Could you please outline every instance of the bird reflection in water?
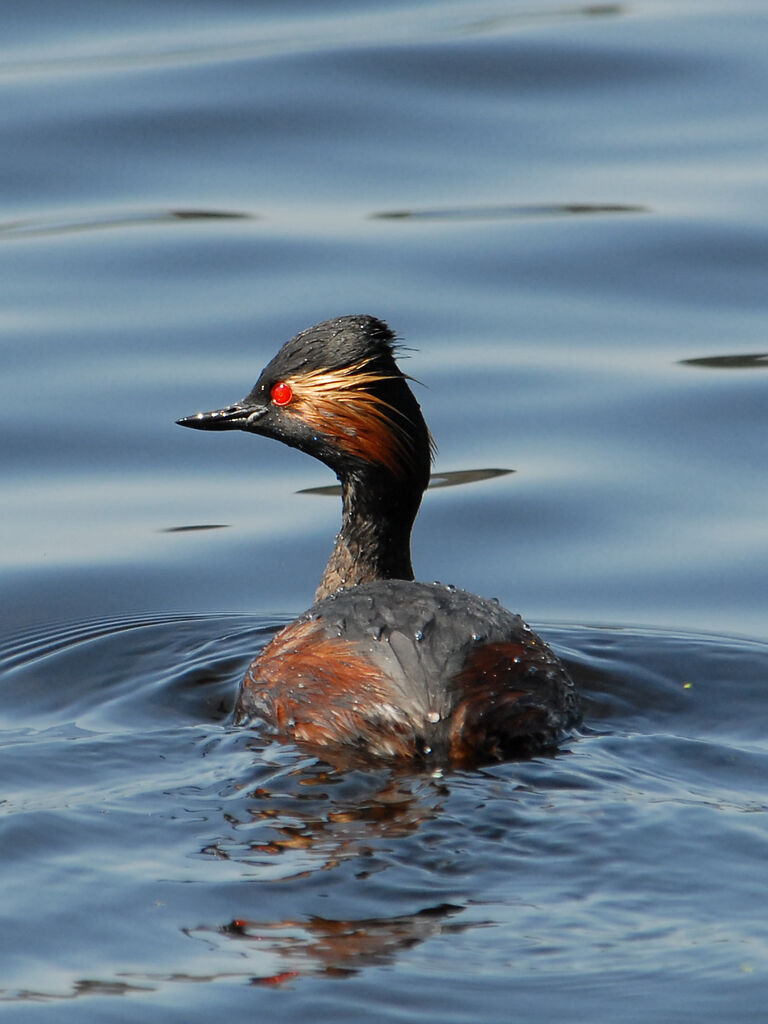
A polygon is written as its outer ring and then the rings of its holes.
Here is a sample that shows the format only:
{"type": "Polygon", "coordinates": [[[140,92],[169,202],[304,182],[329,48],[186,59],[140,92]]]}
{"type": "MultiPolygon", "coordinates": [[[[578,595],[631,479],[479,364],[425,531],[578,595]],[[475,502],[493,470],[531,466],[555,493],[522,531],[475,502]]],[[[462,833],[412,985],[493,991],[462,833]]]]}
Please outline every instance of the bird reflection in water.
{"type": "MultiPolygon", "coordinates": [[[[354,876],[339,879],[345,891],[390,867],[388,840],[415,836],[426,823],[441,818],[443,801],[450,793],[439,772],[429,776],[387,770],[363,771],[346,760],[341,764],[308,760],[277,778],[272,785],[259,784],[248,791],[241,821],[230,813],[226,818],[235,831],[200,852],[240,863],[257,872],[249,877],[259,885],[297,883],[355,862],[354,876]]],[[[253,914],[253,891],[250,887],[243,899],[243,911],[225,923],[203,925],[186,933],[221,948],[220,941],[237,943],[238,952],[259,961],[265,968],[249,975],[252,985],[279,986],[307,976],[347,977],[366,967],[394,962],[401,952],[438,934],[456,933],[479,924],[455,919],[466,909],[458,902],[433,901],[410,912],[356,919],[312,914],[276,920],[253,914]]]]}

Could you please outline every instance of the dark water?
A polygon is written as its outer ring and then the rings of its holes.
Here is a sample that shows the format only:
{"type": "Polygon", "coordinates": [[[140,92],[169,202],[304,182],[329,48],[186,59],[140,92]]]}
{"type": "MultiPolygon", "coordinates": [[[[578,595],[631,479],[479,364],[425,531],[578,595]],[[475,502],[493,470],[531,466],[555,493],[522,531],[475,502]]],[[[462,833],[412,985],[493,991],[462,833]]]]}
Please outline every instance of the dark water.
{"type": "Polygon", "coordinates": [[[9,1020],[201,1022],[224,1016],[283,1021],[761,1021],[768,998],[766,720],[768,692],[766,419],[768,323],[768,12],[762,2],[573,5],[550,3],[76,3],[40,0],[6,11],[0,48],[0,167],[2,619],[0,1010],[9,1020]],[[329,767],[229,724],[238,680],[259,645],[309,603],[338,521],[337,499],[306,491],[333,483],[323,467],[263,439],[182,432],[172,420],[243,396],[279,343],[317,319],[364,311],[387,318],[413,350],[407,366],[440,447],[439,474],[496,466],[516,472],[428,494],[414,537],[416,572],[497,597],[538,626],[569,663],[586,698],[586,728],[556,757],[436,776],[329,767]]]}

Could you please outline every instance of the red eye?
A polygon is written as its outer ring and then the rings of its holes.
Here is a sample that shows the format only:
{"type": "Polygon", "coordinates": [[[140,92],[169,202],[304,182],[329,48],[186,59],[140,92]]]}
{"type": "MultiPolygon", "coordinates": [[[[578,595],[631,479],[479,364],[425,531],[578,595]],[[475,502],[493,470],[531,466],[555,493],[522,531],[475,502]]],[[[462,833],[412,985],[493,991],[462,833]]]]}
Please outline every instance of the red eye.
{"type": "Polygon", "coordinates": [[[293,391],[289,384],[282,382],[277,382],[272,387],[270,392],[272,403],[276,406],[284,406],[290,403],[293,398],[293,391]]]}

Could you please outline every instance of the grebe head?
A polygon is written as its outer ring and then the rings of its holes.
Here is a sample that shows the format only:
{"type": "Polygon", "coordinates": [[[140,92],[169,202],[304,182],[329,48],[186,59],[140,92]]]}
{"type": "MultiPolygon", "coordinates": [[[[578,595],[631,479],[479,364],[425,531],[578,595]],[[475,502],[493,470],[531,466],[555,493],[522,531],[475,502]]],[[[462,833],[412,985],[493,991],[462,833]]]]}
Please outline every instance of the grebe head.
{"type": "Polygon", "coordinates": [[[209,430],[240,429],[278,439],[323,461],[335,472],[342,484],[342,526],[316,594],[317,601],[343,587],[380,579],[413,579],[410,546],[411,529],[430,475],[432,440],[407,379],[394,362],[395,337],[387,325],[373,316],[344,316],[312,326],[287,342],[262,372],[257,383],[244,400],[222,409],[179,419],[180,425],[209,430]]]}
{"type": "Polygon", "coordinates": [[[219,410],[196,414],[176,421],[181,425],[204,430],[239,429],[277,439],[325,462],[342,480],[358,474],[392,476],[420,495],[428,483],[433,444],[417,402],[395,360],[395,336],[385,322],[368,315],[350,315],[326,321],[303,331],[286,343],[264,369],[254,387],[244,400],[219,410]]]}

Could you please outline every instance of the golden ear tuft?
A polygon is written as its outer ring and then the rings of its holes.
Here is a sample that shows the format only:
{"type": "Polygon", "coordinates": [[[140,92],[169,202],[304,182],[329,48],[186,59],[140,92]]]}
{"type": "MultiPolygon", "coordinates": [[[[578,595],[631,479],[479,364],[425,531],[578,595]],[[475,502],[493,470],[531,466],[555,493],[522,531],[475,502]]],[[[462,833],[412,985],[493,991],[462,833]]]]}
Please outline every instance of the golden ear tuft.
{"type": "Polygon", "coordinates": [[[375,385],[390,380],[399,379],[400,375],[383,373],[368,368],[372,359],[368,358],[335,370],[319,369],[285,379],[293,393],[293,401],[286,412],[300,417],[315,429],[331,438],[344,453],[384,466],[397,476],[404,476],[414,467],[415,453],[410,421],[406,415],[373,392],[375,385]]]}

